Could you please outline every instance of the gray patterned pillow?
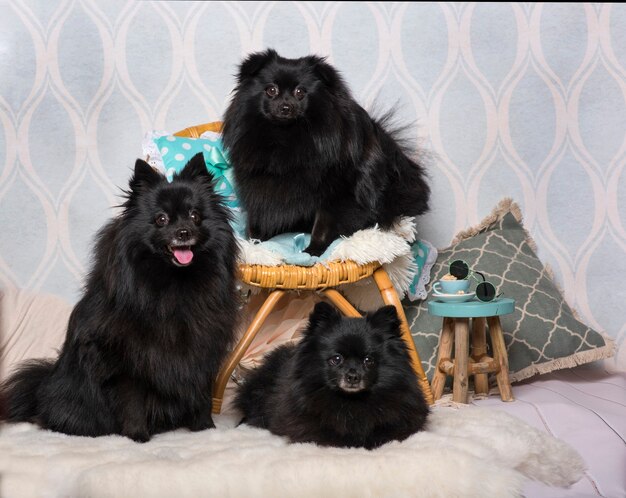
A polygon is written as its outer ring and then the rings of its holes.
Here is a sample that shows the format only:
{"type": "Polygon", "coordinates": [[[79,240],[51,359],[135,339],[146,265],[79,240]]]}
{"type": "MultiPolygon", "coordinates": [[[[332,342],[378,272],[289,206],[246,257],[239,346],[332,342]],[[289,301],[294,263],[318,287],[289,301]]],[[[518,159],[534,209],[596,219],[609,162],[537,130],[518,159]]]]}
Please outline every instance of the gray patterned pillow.
{"type": "MultiPolygon", "coordinates": [[[[508,353],[511,381],[518,381],[535,375],[573,366],[612,356],[614,351],[613,341],[579,321],[552,280],[550,272],[540,261],[534,251],[534,243],[522,226],[519,207],[506,198],[478,227],[459,233],[449,248],[441,250],[431,273],[431,284],[447,273],[451,260],[462,259],[473,268],[483,273],[488,281],[492,282],[503,296],[514,298],[516,302],[516,312],[500,317],[508,353]]],[[[405,299],[404,306],[415,344],[429,380],[433,374],[442,319],[428,314],[427,301],[411,302],[405,299]]],[[[430,293],[430,283],[426,289],[430,293]]]]}

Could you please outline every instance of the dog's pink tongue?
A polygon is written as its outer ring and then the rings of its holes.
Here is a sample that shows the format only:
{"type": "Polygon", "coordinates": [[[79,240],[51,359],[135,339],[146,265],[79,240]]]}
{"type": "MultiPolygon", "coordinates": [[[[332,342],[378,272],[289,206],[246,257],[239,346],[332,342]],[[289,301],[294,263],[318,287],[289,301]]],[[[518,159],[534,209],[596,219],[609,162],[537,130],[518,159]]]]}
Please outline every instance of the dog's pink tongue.
{"type": "Polygon", "coordinates": [[[183,249],[179,248],[173,250],[174,256],[179,263],[183,265],[189,264],[193,258],[193,252],[189,249],[183,249]]]}

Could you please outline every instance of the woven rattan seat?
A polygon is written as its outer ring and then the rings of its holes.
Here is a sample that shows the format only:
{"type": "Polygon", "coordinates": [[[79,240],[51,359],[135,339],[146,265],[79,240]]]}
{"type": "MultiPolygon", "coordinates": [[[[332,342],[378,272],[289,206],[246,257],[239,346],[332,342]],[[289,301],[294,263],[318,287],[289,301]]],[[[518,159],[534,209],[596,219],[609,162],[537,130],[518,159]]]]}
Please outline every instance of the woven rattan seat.
{"type": "MultiPolygon", "coordinates": [[[[362,316],[335,287],[353,283],[373,276],[384,303],[395,306],[401,322],[401,331],[411,357],[413,368],[417,375],[420,386],[429,404],[433,404],[433,395],[418,354],[415,348],[400,299],[386,272],[379,262],[373,262],[361,265],[351,261],[339,262],[319,263],[309,267],[290,265],[269,266],[245,264],[240,264],[239,271],[241,281],[246,284],[271,291],[244,334],[227,359],[216,380],[213,391],[213,412],[220,413],[223,397],[227,382],[264,322],[281,298],[289,291],[310,291],[317,292],[330,301],[346,316],[357,317],[362,316]]],[[[177,136],[196,138],[206,131],[221,132],[221,122],[214,122],[191,127],[176,133],[177,136]]]]}
{"type": "Polygon", "coordinates": [[[344,262],[332,262],[324,264],[319,263],[310,267],[283,265],[275,267],[268,266],[243,264],[239,266],[241,280],[248,285],[268,289],[307,290],[323,290],[341,285],[353,283],[371,276],[381,265],[377,262],[369,263],[362,265],[349,261],[344,262]]]}

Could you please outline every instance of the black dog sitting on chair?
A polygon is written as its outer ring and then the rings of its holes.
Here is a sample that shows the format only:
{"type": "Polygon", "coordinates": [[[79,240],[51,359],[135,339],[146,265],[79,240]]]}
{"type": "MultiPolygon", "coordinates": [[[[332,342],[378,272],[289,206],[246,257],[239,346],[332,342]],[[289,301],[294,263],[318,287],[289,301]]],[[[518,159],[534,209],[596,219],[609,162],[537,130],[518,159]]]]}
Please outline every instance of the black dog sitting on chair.
{"type": "Polygon", "coordinates": [[[313,234],[307,250],[311,255],[321,255],[331,242],[340,236],[348,236],[358,230],[379,224],[383,228],[389,228],[398,216],[417,216],[427,211],[430,192],[423,167],[409,157],[408,150],[389,127],[389,115],[375,120],[355,101],[339,73],[322,58],[316,56],[288,59],[281,57],[272,49],[247,56],[240,66],[236,90],[224,118],[223,138],[233,166],[240,200],[247,212],[249,237],[264,240],[285,232],[305,232],[313,234]]]}

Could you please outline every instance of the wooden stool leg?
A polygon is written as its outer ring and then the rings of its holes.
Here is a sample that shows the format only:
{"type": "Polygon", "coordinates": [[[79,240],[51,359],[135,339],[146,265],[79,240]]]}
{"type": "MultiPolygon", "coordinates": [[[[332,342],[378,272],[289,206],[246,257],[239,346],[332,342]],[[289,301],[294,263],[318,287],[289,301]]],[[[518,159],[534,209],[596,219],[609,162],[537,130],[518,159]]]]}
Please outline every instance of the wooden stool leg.
{"type": "Polygon", "coordinates": [[[385,270],[382,267],[374,272],[373,277],[380,292],[384,303],[388,305],[395,305],[401,324],[401,328],[402,336],[405,341],[412,363],[413,368],[417,376],[420,387],[428,404],[433,404],[434,400],[433,395],[418,354],[415,348],[411,334],[401,302],[385,270]]]}
{"type": "Polygon", "coordinates": [[[361,315],[337,290],[331,289],[326,290],[321,293],[326,297],[345,315],[349,317],[361,317],[361,315]]]}
{"type": "Polygon", "coordinates": [[[454,326],[454,319],[445,317],[443,321],[441,334],[439,339],[438,354],[435,370],[432,380],[432,388],[434,401],[438,400],[442,396],[446,379],[446,373],[440,369],[440,364],[442,360],[451,360],[451,355],[453,342],[454,326]]]}
{"type": "MultiPolygon", "coordinates": [[[[471,352],[472,359],[476,362],[480,362],[482,358],[487,355],[485,321],[485,317],[477,317],[472,319],[472,329],[471,352]]],[[[476,394],[488,394],[488,375],[483,373],[476,373],[474,376],[474,386],[476,394]]]]}
{"type": "Polygon", "coordinates": [[[280,290],[273,290],[269,295],[259,310],[245,333],[229,356],[225,364],[220,371],[213,388],[213,392],[212,409],[213,413],[220,413],[224,392],[229,379],[233,371],[237,366],[264,322],[286,291],[280,290]]]}
{"type": "Polygon", "coordinates": [[[454,373],[453,390],[453,401],[459,403],[467,403],[468,383],[468,367],[469,345],[469,318],[455,318],[455,335],[454,339],[455,345],[454,373]]]}
{"type": "Polygon", "coordinates": [[[494,359],[499,366],[499,370],[496,375],[497,384],[500,392],[501,399],[504,401],[514,401],[508,373],[509,370],[507,353],[499,318],[498,316],[487,317],[493,350],[494,359]]]}

